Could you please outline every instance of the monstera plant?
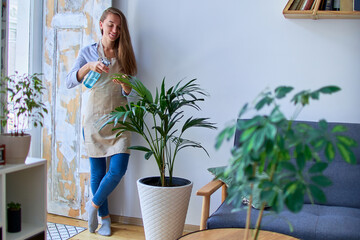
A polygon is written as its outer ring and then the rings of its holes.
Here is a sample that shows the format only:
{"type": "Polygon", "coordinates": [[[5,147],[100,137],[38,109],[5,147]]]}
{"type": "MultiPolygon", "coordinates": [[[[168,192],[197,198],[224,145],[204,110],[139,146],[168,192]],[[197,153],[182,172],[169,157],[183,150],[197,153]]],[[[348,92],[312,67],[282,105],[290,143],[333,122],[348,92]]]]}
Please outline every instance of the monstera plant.
{"type": "MultiPolygon", "coordinates": [[[[326,120],[320,120],[316,129],[304,123],[294,121],[305,106],[309,105],[310,101],[319,99],[321,94],[333,94],[341,89],[336,86],[326,86],[315,91],[307,90],[301,91],[293,95],[290,101],[296,106],[293,115],[287,118],[280,108],[280,103],[293,91],[293,87],[281,86],[272,91],[268,90],[261,93],[253,105],[245,104],[241,109],[238,119],[221,131],[217,138],[216,148],[220,147],[224,140],[232,138],[237,130],[242,133],[232,150],[229,165],[217,175],[220,179],[230,177],[232,181],[229,187],[227,201],[240,210],[244,196],[249,196],[249,206],[251,206],[255,192],[260,195],[260,210],[255,228],[253,239],[257,239],[265,207],[270,206],[272,211],[279,213],[286,207],[293,213],[301,211],[304,201],[304,196],[307,195],[311,201],[323,203],[327,200],[322,188],[331,185],[331,180],[322,173],[335,158],[335,151],[339,152],[343,160],[351,164],[357,163],[351,148],[357,145],[356,141],[342,134],[347,130],[343,125],[337,125],[330,130],[326,120]],[[246,114],[251,114],[251,119],[243,119],[246,114]],[[323,152],[326,159],[320,158],[323,152]]],[[[248,207],[245,239],[248,239],[249,232],[251,207],[248,207]]]]}

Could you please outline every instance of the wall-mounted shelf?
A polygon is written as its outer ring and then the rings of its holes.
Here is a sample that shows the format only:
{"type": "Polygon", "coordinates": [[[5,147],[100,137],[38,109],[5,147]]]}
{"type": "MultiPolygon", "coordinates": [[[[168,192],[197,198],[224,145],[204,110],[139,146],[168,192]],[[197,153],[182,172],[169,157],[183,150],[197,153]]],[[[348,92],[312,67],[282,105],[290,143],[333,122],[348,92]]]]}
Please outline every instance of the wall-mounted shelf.
{"type": "Polygon", "coordinates": [[[312,10],[290,10],[291,7],[295,0],[289,0],[283,11],[285,18],[304,19],[360,19],[360,11],[331,11],[319,10],[322,0],[315,0],[314,3],[312,10]]]}

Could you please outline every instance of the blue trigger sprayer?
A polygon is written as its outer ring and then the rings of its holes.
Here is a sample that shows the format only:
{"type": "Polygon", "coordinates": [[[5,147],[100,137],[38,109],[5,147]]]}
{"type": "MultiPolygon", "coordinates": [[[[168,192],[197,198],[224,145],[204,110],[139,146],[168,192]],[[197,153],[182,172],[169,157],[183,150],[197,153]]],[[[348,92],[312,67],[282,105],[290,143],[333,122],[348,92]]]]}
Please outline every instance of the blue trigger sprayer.
{"type": "MultiPolygon", "coordinates": [[[[87,88],[92,88],[96,82],[99,78],[101,74],[97,72],[95,72],[91,70],[88,74],[86,78],[83,83],[87,88]]],[[[101,59],[101,61],[104,65],[108,67],[110,65],[110,61],[106,59],[101,59]]]]}

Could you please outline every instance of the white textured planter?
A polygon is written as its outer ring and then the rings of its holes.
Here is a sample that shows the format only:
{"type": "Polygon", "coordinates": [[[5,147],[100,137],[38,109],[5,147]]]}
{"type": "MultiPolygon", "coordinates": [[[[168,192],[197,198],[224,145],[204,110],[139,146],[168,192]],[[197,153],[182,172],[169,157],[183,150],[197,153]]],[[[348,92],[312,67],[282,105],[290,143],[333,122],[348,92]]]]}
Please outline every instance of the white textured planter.
{"type": "Polygon", "coordinates": [[[173,177],[173,182],[177,181],[185,183],[187,185],[174,187],[163,187],[153,186],[145,184],[148,181],[155,178],[159,179],[159,177],[150,177],[137,180],[137,185],[139,194],[142,216],[144,227],[146,240],[175,240],[182,236],[189,202],[193,184],[191,181],[185,179],[173,177]]]}
{"type": "Polygon", "coordinates": [[[11,136],[11,134],[6,133],[4,134],[0,134],[0,144],[5,144],[5,155],[6,163],[9,164],[15,164],[24,163],[26,159],[29,152],[31,140],[31,135],[27,134],[23,136],[11,136]]]}

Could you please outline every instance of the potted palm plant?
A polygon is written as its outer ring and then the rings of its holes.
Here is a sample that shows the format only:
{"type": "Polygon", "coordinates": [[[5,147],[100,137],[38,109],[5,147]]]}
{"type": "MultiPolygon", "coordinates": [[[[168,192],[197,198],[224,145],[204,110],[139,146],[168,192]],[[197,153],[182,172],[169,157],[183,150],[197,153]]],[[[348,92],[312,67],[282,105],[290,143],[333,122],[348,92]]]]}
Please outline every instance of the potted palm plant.
{"type": "MultiPolygon", "coordinates": [[[[302,108],[309,104],[310,100],[317,100],[321,94],[333,94],[341,89],[336,86],[326,86],[315,91],[305,90],[297,93],[290,99],[295,106],[294,114],[288,119],[280,109],[280,103],[294,88],[281,85],[273,91],[263,91],[255,101],[253,106],[245,104],[241,110],[237,120],[221,131],[217,138],[216,148],[220,147],[224,140],[232,138],[236,131],[240,131],[239,140],[235,143],[237,147],[232,150],[229,165],[225,168],[220,169],[216,176],[221,179],[229,179],[231,183],[228,189],[227,201],[238,209],[242,208],[244,196],[248,196],[248,205],[252,207],[255,195],[260,197],[255,201],[259,203],[259,214],[251,239],[257,240],[265,207],[269,206],[273,212],[280,213],[286,206],[289,211],[296,213],[301,211],[304,201],[304,196],[308,194],[309,200],[324,203],[326,199],[323,188],[331,184],[331,180],[322,173],[331,164],[337,149],[344,161],[354,164],[356,160],[351,148],[357,145],[356,141],[344,135],[346,128],[340,124],[329,130],[326,120],[319,120],[317,129],[302,122],[294,123],[302,108]],[[241,119],[252,111],[256,112],[253,117],[246,119],[241,119]],[[320,159],[321,152],[325,155],[326,159],[320,159]]],[[[251,210],[248,206],[247,212],[245,239],[249,239],[251,210]]]]}
{"type": "Polygon", "coordinates": [[[33,123],[33,127],[42,126],[43,114],[48,112],[47,109],[41,99],[42,92],[45,89],[40,78],[41,74],[35,73],[31,75],[29,74],[20,74],[16,71],[13,75],[2,77],[0,84],[1,94],[3,94],[0,101],[1,109],[0,119],[2,127],[8,127],[8,133],[2,133],[0,136],[0,144],[5,144],[7,163],[23,163],[28,155],[31,140],[31,136],[25,133],[25,129],[28,128],[28,124],[33,123]]]}
{"type": "Polygon", "coordinates": [[[119,74],[115,75],[115,79],[129,84],[137,94],[138,102],[131,102],[126,106],[117,108],[110,114],[101,119],[105,122],[103,126],[110,123],[114,124],[114,130],[119,135],[126,131],[130,131],[139,135],[145,140],[146,144],[142,146],[133,146],[129,149],[137,150],[145,152],[145,159],[153,158],[157,165],[159,172],[159,176],[142,178],[137,181],[139,193],[141,208],[145,231],[146,239],[150,240],[153,239],[159,240],[164,239],[176,239],[182,235],[189,201],[192,188],[192,182],[186,179],[173,176],[176,157],[180,150],[191,147],[203,149],[207,153],[200,143],[185,138],[185,133],[191,129],[197,127],[215,129],[214,123],[208,122],[208,118],[200,118],[190,117],[185,120],[184,108],[189,107],[200,111],[198,103],[205,100],[201,96],[207,96],[206,92],[200,88],[195,79],[185,83],[180,82],[166,90],[165,82],[165,78],[162,82],[160,89],[156,89],[155,99],[149,89],[144,86],[138,79],[119,74]]]}

